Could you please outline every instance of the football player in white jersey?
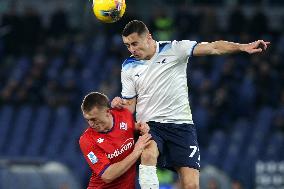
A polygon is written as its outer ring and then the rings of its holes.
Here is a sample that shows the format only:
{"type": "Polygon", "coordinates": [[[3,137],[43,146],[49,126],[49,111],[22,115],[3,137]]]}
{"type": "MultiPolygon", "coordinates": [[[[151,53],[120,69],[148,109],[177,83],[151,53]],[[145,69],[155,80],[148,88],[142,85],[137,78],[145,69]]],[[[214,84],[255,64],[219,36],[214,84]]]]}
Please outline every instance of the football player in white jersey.
{"type": "Polygon", "coordinates": [[[134,113],[136,110],[136,118],[138,122],[148,122],[153,141],[149,147],[143,151],[141,158],[141,165],[139,165],[139,183],[142,189],[154,189],[159,188],[158,179],[156,173],[156,166],[176,170],[179,175],[182,188],[187,189],[195,189],[199,188],[199,180],[200,158],[195,127],[193,123],[191,111],[189,104],[188,97],[187,78],[186,74],[187,64],[191,56],[219,55],[242,52],[246,52],[250,54],[262,52],[266,50],[269,43],[261,40],[246,44],[242,44],[224,41],[207,42],[199,43],[187,40],[178,41],[158,42],[153,39],[146,25],[142,21],[134,20],[126,25],[122,33],[122,38],[125,45],[132,55],[130,58],[126,59],[122,66],[121,78],[122,86],[122,98],[116,96],[112,102],[112,107],[126,107],[134,113]]]}

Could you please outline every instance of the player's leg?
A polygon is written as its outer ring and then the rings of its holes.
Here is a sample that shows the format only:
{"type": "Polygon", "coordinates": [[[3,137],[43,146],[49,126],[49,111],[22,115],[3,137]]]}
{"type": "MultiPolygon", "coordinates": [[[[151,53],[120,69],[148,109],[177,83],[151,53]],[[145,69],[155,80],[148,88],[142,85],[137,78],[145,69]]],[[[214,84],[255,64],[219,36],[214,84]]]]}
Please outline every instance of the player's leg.
{"type": "Polygon", "coordinates": [[[193,168],[185,167],[181,167],[176,169],[179,175],[181,185],[182,189],[199,189],[199,170],[193,168]]]}
{"type": "Polygon", "coordinates": [[[158,189],[159,187],[159,183],[156,171],[157,160],[160,153],[161,152],[158,152],[163,150],[163,141],[160,136],[159,133],[159,128],[157,127],[157,123],[153,123],[152,122],[148,123],[150,127],[150,132],[152,136],[152,141],[148,147],[143,150],[141,157],[141,163],[139,166],[139,183],[142,189],[158,189]]]}
{"type": "Polygon", "coordinates": [[[159,187],[159,183],[156,171],[157,159],[159,155],[159,152],[157,146],[157,144],[153,139],[148,147],[143,150],[141,157],[141,163],[139,166],[139,183],[141,187],[141,189],[158,189],[159,187]]]}
{"type": "Polygon", "coordinates": [[[199,178],[200,158],[199,149],[197,141],[196,131],[194,125],[186,124],[172,124],[171,129],[167,129],[168,136],[167,141],[165,148],[168,148],[169,153],[167,153],[167,162],[166,167],[171,168],[175,168],[179,175],[181,187],[184,189],[199,189],[199,178]]]}
{"type": "Polygon", "coordinates": [[[141,164],[151,166],[156,166],[157,164],[157,159],[159,155],[159,149],[158,151],[157,143],[153,140],[151,140],[151,142],[143,151],[141,157],[141,164]]]}

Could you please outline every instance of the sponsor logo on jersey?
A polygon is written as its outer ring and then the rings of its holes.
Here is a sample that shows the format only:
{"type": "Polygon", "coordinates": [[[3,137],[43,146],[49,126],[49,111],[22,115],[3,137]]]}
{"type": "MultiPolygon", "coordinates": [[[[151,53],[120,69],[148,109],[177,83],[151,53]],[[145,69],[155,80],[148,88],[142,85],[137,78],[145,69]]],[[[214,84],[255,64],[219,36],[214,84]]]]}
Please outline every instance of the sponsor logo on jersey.
{"type": "Polygon", "coordinates": [[[121,122],[120,125],[120,129],[123,130],[127,130],[127,123],[123,122],[121,122]]]}
{"type": "Polygon", "coordinates": [[[92,151],[87,155],[87,156],[93,165],[94,164],[98,162],[98,159],[92,151]]]}
{"type": "Polygon", "coordinates": [[[107,154],[108,159],[111,159],[117,157],[125,152],[129,150],[133,147],[134,147],[134,139],[132,138],[128,138],[121,146],[121,147],[116,149],[114,152],[107,154]]]}

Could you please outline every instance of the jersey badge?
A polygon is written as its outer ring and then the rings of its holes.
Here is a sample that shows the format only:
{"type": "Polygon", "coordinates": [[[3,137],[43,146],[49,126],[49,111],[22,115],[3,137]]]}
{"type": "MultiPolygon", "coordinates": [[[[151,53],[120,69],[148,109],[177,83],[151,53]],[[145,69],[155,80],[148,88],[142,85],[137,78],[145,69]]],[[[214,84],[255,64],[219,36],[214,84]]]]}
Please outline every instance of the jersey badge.
{"type": "Polygon", "coordinates": [[[92,151],[87,155],[87,156],[93,165],[94,164],[98,162],[98,159],[92,151]]]}

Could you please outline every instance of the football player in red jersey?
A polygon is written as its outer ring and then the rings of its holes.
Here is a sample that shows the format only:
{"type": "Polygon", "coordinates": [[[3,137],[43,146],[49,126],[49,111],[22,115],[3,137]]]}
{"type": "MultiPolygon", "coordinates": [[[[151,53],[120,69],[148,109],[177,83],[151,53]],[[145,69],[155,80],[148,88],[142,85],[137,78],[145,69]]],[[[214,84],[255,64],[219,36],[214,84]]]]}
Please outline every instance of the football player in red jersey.
{"type": "Polygon", "coordinates": [[[120,188],[129,189],[135,189],[135,175],[136,177],[135,163],[139,158],[143,150],[150,142],[151,135],[149,133],[148,135],[149,127],[146,123],[135,123],[132,113],[127,109],[113,109],[109,107],[109,100],[107,96],[98,92],[90,92],[83,100],[81,107],[83,115],[89,126],[81,136],[79,142],[81,150],[92,171],[92,175],[89,184],[88,189],[122,189],[120,188]],[[139,137],[138,141],[134,144],[134,132],[137,128],[143,135],[139,137]]]}

